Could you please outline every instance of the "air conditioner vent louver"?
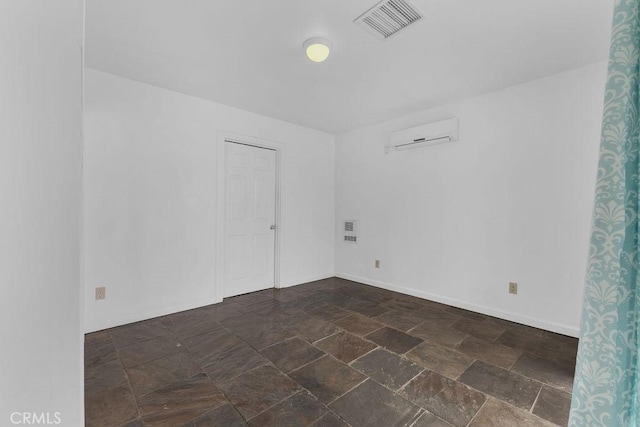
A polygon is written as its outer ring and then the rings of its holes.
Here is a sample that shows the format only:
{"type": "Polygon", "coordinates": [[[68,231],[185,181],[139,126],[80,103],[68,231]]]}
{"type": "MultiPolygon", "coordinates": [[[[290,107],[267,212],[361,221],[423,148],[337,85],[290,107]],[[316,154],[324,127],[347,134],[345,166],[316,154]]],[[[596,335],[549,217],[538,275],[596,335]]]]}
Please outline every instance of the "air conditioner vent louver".
{"type": "Polygon", "coordinates": [[[344,242],[353,244],[357,243],[357,226],[355,220],[344,220],[343,224],[344,242]]]}
{"type": "Polygon", "coordinates": [[[381,39],[385,39],[395,34],[409,25],[422,19],[423,15],[412,5],[406,0],[383,0],[356,19],[354,23],[381,39]]]}

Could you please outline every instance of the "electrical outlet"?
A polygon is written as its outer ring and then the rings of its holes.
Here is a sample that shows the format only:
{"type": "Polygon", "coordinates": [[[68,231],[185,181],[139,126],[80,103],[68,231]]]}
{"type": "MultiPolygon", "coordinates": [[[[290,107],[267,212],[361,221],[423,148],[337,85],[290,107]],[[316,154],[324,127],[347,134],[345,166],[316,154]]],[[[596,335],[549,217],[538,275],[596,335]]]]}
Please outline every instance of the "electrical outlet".
{"type": "Polygon", "coordinates": [[[514,282],[509,282],[509,293],[514,295],[518,293],[518,284],[514,282]]]}
{"type": "Polygon", "coordinates": [[[378,269],[380,268],[380,260],[375,260],[375,268],[378,269]]]}
{"type": "Polygon", "coordinates": [[[95,300],[104,300],[106,297],[106,287],[102,286],[103,287],[96,287],[95,290],[95,300]]]}

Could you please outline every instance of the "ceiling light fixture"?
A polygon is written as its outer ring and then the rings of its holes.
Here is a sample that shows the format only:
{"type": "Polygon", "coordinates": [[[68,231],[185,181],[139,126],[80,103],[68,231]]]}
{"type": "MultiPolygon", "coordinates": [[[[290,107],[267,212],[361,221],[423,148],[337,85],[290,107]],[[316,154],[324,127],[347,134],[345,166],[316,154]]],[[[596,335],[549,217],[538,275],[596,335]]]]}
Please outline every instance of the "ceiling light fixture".
{"type": "Polygon", "coordinates": [[[309,39],[305,41],[303,45],[305,52],[307,56],[311,61],[319,63],[325,61],[329,55],[331,47],[331,43],[329,40],[319,37],[315,37],[309,39]]]}

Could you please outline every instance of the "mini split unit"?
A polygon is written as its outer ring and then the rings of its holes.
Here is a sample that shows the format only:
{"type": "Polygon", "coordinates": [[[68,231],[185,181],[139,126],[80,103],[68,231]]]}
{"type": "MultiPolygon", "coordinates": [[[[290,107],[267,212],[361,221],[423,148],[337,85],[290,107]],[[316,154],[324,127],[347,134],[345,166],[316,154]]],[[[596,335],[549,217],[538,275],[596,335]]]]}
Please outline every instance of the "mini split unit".
{"type": "Polygon", "coordinates": [[[450,118],[450,119],[392,132],[390,139],[390,145],[385,147],[386,154],[391,150],[403,150],[417,148],[454,141],[458,140],[458,118],[450,118]]]}

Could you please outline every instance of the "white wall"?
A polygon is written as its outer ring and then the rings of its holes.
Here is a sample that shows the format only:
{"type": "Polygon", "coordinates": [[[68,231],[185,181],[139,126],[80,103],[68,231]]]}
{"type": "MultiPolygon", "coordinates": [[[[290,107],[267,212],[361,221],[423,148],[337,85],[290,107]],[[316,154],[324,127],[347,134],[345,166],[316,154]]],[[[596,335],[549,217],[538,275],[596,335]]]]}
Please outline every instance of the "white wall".
{"type": "Polygon", "coordinates": [[[588,245],[607,64],[600,63],[341,135],[336,138],[336,271],[337,275],[570,335],[578,335],[588,245]],[[451,117],[460,118],[460,142],[401,152],[382,153],[390,131],[451,117]],[[359,219],[359,245],[342,243],[341,223],[344,219],[359,219]],[[518,296],[508,294],[508,281],[519,283],[518,296]],[[381,270],[374,269],[374,259],[381,259],[381,270]]]}
{"type": "MultiPolygon", "coordinates": [[[[42,1],[7,0],[0,2],[0,178],[0,379],[0,425],[11,425],[12,412],[26,412],[71,426],[83,425],[83,380],[80,267],[81,172],[82,144],[81,60],[83,1],[42,1]]],[[[13,421],[22,421],[22,416],[13,414],[13,421]]]]}
{"type": "Polygon", "coordinates": [[[280,143],[284,148],[282,187],[283,195],[283,252],[281,258],[281,286],[288,286],[333,275],[334,225],[334,136],[218,104],[89,69],[86,73],[85,154],[85,328],[91,331],[212,303],[218,300],[214,293],[217,198],[217,146],[219,136],[226,131],[280,143]],[[106,286],[106,300],[94,301],[95,286],[106,286]]]}

